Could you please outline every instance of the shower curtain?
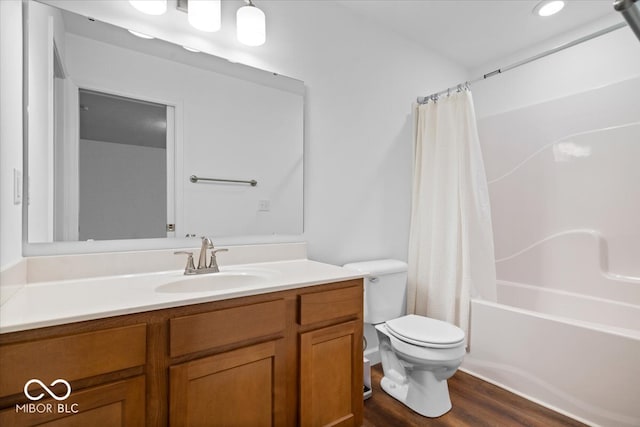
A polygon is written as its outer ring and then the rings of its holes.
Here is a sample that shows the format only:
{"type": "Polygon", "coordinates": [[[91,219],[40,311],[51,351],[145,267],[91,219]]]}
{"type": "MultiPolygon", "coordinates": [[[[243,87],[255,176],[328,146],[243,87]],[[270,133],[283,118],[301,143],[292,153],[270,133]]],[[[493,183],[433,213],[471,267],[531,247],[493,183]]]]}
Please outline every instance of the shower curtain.
{"type": "Polygon", "coordinates": [[[464,89],[438,100],[415,106],[415,136],[413,186],[409,254],[409,272],[407,296],[407,312],[423,315],[453,323],[468,333],[470,300],[472,296],[492,301],[496,301],[495,267],[492,226],[487,183],[478,136],[471,92],[464,89]]]}

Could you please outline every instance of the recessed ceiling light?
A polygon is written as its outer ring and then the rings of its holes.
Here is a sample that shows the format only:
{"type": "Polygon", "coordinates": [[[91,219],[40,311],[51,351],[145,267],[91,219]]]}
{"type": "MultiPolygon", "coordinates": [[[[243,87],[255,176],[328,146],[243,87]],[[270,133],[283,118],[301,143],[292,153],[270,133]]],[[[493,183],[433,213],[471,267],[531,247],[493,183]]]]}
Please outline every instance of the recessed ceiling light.
{"type": "Polygon", "coordinates": [[[558,0],[551,0],[553,1],[546,0],[541,2],[537,4],[533,11],[533,13],[540,16],[545,17],[553,15],[557,13],[564,8],[566,2],[558,0]]]}
{"type": "Polygon", "coordinates": [[[181,46],[186,50],[192,52],[197,53],[202,52],[198,50],[187,46],[181,46]]]}
{"type": "Polygon", "coordinates": [[[128,30],[130,33],[138,37],[145,39],[154,39],[154,37],[149,35],[132,30],[128,30]]]}

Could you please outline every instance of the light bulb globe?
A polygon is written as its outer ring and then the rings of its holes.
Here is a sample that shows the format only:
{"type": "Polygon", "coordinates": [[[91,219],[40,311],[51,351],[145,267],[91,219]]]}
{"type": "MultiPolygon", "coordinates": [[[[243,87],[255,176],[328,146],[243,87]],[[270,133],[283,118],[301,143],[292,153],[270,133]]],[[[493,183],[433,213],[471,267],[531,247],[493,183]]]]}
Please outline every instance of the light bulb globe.
{"type": "Polygon", "coordinates": [[[264,12],[258,8],[252,5],[248,5],[239,8],[236,15],[237,21],[237,39],[242,43],[249,46],[259,46],[265,43],[266,39],[266,18],[264,12]]]}

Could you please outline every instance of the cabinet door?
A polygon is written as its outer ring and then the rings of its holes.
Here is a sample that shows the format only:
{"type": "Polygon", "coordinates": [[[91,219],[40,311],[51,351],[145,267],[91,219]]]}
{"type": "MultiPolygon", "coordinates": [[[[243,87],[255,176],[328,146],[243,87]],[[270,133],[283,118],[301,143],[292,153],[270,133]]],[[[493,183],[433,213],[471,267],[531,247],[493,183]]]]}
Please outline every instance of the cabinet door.
{"type": "Polygon", "coordinates": [[[145,378],[141,376],[131,379],[85,389],[77,392],[73,391],[68,398],[63,401],[49,399],[17,405],[0,413],[0,426],[31,426],[64,427],[102,426],[106,427],[145,426],[145,378]]]}
{"type": "Polygon", "coordinates": [[[363,381],[362,330],[357,322],[349,322],[300,334],[301,363],[300,368],[300,416],[301,426],[360,426],[362,422],[363,400],[363,381]]]}
{"type": "Polygon", "coordinates": [[[171,367],[170,372],[170,423],[171,427],[184,426],[250,426],[254,427],[284,425],[285,380],[282,345],[283,340],[279,339],[211,356],[171,367]]]}

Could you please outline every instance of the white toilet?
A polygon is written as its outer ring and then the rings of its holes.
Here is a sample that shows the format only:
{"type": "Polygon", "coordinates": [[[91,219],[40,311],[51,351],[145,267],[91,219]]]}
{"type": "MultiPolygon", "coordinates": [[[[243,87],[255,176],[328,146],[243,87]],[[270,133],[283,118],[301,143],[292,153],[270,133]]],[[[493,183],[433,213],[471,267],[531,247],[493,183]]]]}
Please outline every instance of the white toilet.
{"type": "Polygon", "coordinates": [[[429,417],[439,417],[451,409],[447,380],[454,374],[462,362],[465,354],[465,334],[460,328],[446,322],[417,315],[403,315],[405,310],[407,271],[407,263],[395,260],[377,260],[365,262],[348,264],[344,268],[356,270],[365,274],[364,322],[374,324],[380,344],[379,348],[384,374],[380,384],[383,390],[419,414],[429,417]]]}

